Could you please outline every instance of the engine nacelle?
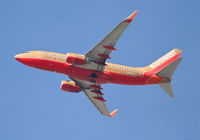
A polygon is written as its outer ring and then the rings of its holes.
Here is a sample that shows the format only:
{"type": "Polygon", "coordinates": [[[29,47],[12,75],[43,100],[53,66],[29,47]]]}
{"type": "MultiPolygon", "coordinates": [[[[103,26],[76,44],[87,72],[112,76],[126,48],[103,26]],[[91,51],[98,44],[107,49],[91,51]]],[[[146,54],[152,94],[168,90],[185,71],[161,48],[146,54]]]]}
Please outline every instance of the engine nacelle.
{"type": "Polygon", "coordinates": [[[84,65],[86,62],[86,60],[85,56],[73,53],[68,53],[67,56],[66,61],[67,63],[71,63],[73,65],[84,65]]]}
{"type": "Polygon", "coordinates": [[[61,84],[61,90],[68,92],[78,92],[82,89],[81,88],[77,86],[75,82],[71,81],[62,81],[61,84]]]}

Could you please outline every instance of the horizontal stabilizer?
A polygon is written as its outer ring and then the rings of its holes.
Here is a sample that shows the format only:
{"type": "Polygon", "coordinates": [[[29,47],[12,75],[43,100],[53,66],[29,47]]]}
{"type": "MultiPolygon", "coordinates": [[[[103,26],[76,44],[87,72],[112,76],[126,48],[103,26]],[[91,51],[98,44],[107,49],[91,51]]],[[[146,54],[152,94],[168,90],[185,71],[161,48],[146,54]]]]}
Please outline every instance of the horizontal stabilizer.
{"type": "Polygon", "coordinates": [[[166,82],[168,83],[161,83],[159,84],[161,88],[165,89],[164,90],[169,96],[174,97],[173,90],[172,90],[170,82],[166,82]]]}
{"type": "Polygon", "coordinates": [[[181,57],[177,59],[173,62],[167,66],[155,75],[165,78],[171,78],[172,74],[173,74],[177,67],[180,63],[182,59],[181,57]]]}

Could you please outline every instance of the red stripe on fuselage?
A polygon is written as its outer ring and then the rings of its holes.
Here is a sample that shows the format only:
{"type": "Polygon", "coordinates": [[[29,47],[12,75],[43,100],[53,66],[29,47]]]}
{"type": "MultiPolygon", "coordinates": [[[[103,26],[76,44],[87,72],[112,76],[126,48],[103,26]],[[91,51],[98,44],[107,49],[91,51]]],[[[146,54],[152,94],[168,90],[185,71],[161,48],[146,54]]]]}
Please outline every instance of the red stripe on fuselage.
{"type": "Polygon", "coordinates": [[[39,69],[50,71],[56,72],[60,73],[65,74],[66,71],[69,71],[70,73],[70,69],[67,69],[68,65],[67,63],[57,62],[59,61],[50,60],[35,58],[16,58],[18,61],[28,66],[33,67],[39,69]]]}
{"type": "Polygon", "coordinates": [[[168,60],[161,64],[157,67],[152,70],[151,72],[153,73],[157,73],[158,72],[170,64],[174,61],[179,58],[181,53],[178,53],[178,54],[174,56],[168,60]]]}
{"type": "MultiPolygon", "coordinates": [[[[35,58],[18,58],[17,60],[26,65],[36,68],[44,70],[51,71],[68,75],[69,76],[76,78],[80,80],[87,80],[85,81],[94,80],[99,84],[112,83],[128,85],[144,85],[146,81],[152,75],[146,75],[134,76],[130,76],[118,73],[116,73],[108,71],[101,72],[93,70],[85,69],[77,67],[67,63],[59,62],[58,61],[35,58]],[[97,74],[98,78],[94,78],[90,77],[91,73],[92,75],[93,73],[97,74]]],[[[147,83],[150,84],[157,84],[153,82],[154,83],[147,83]]]]}

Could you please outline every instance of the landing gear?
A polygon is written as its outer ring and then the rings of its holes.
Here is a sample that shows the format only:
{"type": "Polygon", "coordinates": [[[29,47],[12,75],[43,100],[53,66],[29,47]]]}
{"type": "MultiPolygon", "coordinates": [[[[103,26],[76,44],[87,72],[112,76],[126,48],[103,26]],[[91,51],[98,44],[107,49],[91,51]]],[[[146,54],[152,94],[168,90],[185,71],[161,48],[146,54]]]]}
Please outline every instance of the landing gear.
{"type": "Polygon", "coordinates": [[[95,78],[99,77],[98,76],[97,74],[93,73],[90,75],[90,77],[95,78]]]}
{"type": "Polygon", "coordinates": [[[95,83],[96,83],[96,78],[98,78],[98,75],[95,73],[91,73],[93,74],[89,75],[89,81],[95,83]]]}
{"type": "Polygon", "coordinates": [[[96,83],[96,80],[90,79],[89,80],[90,82],[95,83],[96,83]]]}

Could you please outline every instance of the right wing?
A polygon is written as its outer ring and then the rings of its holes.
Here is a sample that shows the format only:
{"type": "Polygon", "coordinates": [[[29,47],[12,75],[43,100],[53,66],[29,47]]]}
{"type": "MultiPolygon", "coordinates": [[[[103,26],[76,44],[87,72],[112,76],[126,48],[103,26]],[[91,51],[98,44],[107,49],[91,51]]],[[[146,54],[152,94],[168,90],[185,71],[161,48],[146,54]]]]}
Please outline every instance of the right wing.
{"type": "Polygon", "coordinates": [[[86,95],[89,99],[94,105],[102,115],[108,116],[110,117],[114,117],[114,116],[118,111],[118,109],[116,109],[112,112],[110,113],[107,108],[104,102],[106,101],[103,97],[103,95],[99,95],[99,93],[103,93],[99,90],[94,90],[94,91],[89,89],[85,89],[83,90],[86,95]],[[96,92],[98,93],[95,93],[96,92]]]}
{"type": "Polygon", "coordinates": [[[107,116],[112,117],[116,116],[115,115],[118,111],[118,109],[116,109],[112,112],[110,113],[106,106],[104,102],[106,102],[106,101],[103,97],[104,94],[101,91],[102,87],[101,89],[100,85],[90,82],[81,80],[79,80],[75,78],[69,77],[80,86],[85,94],[97,109],[101,114],[107,116]]]}

